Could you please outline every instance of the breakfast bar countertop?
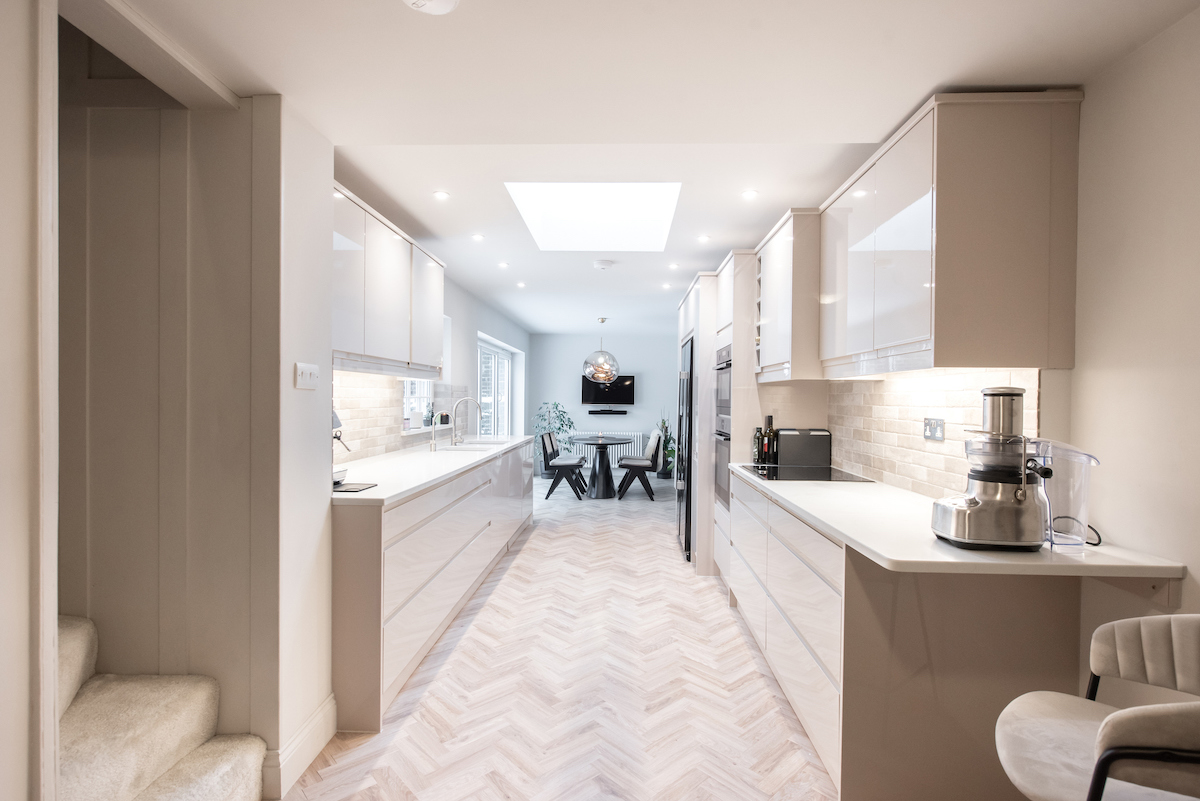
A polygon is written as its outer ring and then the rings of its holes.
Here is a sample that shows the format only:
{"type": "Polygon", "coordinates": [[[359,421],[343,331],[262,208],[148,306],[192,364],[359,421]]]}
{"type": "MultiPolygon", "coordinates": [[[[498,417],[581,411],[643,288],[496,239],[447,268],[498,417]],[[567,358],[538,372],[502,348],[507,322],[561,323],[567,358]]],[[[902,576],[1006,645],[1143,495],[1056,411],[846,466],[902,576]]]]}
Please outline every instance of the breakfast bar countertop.
{"type": "Polygon", "coordinates": [[[766,481],[735,465],[729,466],[733,476],[758,491],[819,532],[858,551],[886,569],[894,572],[1129,577],[1180,579],[1186,574],[1186,565],[1115,545],[1087,546],[1082,555],[1065,554],[1046,547],[1037,552],[1023,552],[961,549],[936,538],[931,529],[933,499],[879,482],[766,481]]]}
{"type": "Polygon", "coordinates": [[[332,492],[332,504],[337,505],[364,505],[387,506],[401,501],[426,489],[481,465],[508,451],[533,442],[533,436],[479,438],[469,440],[466,444],[473,449],[452,449],[440,442],[438,451],[431,451],[424,445],[344,463],[338,466],[349,469],[344,483],[373,483],[378,486],[359,492],[332,492]]]}

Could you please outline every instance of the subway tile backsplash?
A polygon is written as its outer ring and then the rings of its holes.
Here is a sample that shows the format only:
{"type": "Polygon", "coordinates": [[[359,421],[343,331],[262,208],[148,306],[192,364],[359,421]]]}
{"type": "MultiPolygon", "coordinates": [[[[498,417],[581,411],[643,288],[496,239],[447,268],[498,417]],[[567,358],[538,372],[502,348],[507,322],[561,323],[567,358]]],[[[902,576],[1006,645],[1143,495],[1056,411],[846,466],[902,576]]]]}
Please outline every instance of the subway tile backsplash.
{"type": "Polygon", "coordinates": [[[833,465],[842,469],[938,499],[965,490],[967,466],[963,442],[974,435],[966,431],[982,426],[982,389],[991,386],[1012,386],[1024,388],[1024,428],[1027,436],[1038,436],[1039,373],[1037,369],[939,369],[897,374],[873,381],[834,381],[829,384],[829,428],[833,436],[833,465]],[[945,419],[945,441],[924,440],[923,423],[926,417],[945,419]]]}
{"type": "MultiPolygon", "coordinates": [[[[339,464],[412,447],[429,445],[429,431],[406,432],[404,428],[404,379],[393,376],[334,370],[333,375],[333,406],[342,421],[342,439],[351,451],[333,442],[333,464],[339,464]]],[[[455,400],[467,396],[467,387],[434,382],[433,397],[436,410],[449,409],[455,400]]],[[[438,441],[449,440],[449,427],[445,431],[439,430],[438,441]]]]}

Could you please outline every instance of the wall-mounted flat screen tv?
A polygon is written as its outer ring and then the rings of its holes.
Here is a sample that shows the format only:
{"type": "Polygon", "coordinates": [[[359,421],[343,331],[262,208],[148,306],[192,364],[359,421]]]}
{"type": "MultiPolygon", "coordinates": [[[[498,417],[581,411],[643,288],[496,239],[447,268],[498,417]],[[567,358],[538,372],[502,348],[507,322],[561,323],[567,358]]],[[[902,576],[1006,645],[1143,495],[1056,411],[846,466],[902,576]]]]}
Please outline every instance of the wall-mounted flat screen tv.
{"type": "Polygon", "coordinates": [[[634,397],[635,377],[631,375],[621,375],[612,383],[607,385],[591,381],[586,376],[581,376],[582,384],[582,404],[587,405],[608,405],[612,404],[629,405],[634,405],[634,397]]]}

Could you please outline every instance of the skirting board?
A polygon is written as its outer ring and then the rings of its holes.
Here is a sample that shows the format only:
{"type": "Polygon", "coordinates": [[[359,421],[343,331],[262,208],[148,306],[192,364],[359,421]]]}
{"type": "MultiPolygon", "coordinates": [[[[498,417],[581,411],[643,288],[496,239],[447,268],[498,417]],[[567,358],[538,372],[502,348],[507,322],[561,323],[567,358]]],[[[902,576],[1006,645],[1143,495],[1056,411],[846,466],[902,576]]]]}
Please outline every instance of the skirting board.
{"type": "Polygon", "coordinates": [[[263,800],[276,801],[282,798],[321,752],[325,746],[335,735],[337,718],[335,697],[331,693],[280,750],[267,750],[263,767],[263,800]]]}

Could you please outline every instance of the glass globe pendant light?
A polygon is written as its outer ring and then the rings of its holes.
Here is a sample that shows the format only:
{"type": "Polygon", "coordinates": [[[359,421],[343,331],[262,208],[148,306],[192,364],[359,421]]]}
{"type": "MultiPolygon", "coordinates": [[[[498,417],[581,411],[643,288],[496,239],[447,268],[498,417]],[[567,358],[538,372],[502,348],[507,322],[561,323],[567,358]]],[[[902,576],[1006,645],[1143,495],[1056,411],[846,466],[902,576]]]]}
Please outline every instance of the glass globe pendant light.
{"type": "MultiPolygon", "coordinates": [[[[601,337],[601,349],[591,353],[585,360],[583,366],[583,375],[588,379],[596,383],[609,384],[616,380],[619,375],[619,364],[613,355],[603,349],[603,340],[601,337]]],[[[603,324],[607,318],[599,318],[599,322],[603,324]]]]}

